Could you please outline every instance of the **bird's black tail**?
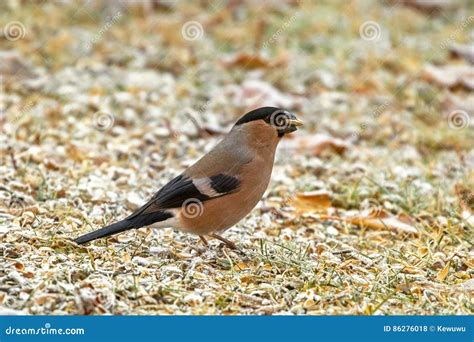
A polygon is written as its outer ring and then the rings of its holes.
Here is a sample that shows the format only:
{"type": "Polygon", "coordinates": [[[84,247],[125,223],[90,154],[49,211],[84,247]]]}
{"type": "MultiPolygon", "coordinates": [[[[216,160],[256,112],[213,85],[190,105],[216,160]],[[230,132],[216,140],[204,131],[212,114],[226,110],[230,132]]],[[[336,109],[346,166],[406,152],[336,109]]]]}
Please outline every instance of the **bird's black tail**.
{"type": "Polygon", "coordinates": [[[135,229],[139,228],[158,222],[163,221],[174,216],[172,213],[159,211],[147,214],[135,216],[133,215],[123,220],[102,228],[98,230],[88,233],[79,237],[74,240],[77,244],[83,244],[99,238],[101,238],[116,234],[131,229],[135,229]]]}
{"type": "Polygon", "coordinates": [[[76,243],[81,244],[100,238],[105,237],[125,231],[131,228],[130,223],[126,219],[121,221],[120,221],[92,232],[85,234],[74,240],[76,243]]]}

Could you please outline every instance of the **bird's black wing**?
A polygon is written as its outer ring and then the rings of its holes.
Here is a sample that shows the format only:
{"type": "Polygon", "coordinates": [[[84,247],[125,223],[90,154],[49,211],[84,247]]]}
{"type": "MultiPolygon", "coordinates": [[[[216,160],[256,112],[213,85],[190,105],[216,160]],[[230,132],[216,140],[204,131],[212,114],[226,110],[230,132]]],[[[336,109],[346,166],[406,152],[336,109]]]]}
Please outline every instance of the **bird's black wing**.
{"type": "Polygon", "coordinates": [[[203,202],[218,197],[237,191],[240,185],[239,179],[233,176],[222,174],[217,175],[205,178],[194,180],[184,175],[180,175],[172,180],[161,189],[144,205],[125,219],[79,237],[74,242],[81,244],[100,238],[112,235],[131,229],[139,228],[172,218],[175,215],[168,209],[178,208],[185,204],[186,200],[199,201],[203,202]],[[201,184],[197,187],[195,184],[201,184]],[[197,188],[201,187],[202,191],[197,188]]]}
{"type": "Polygon", "coordinates": [[[217,175],[209,177],[210,179],[210,185],[214,191],[215,191],[219,194],[227,194],[235,192],[239,187],[240,185],[240,180],[236,177],[221,173],[217,175]]]}
{"type": "Polygon", "coordinates": [[[237,177],[221,173],[214,176],[209,177],[208,182],[211,192],[204,193],[200,191],[191,178],[184,175],[177,176],[157,192],[148,202],[127,218],[128,220],[138,216],[155,212],[167,209],[178,208],[182,206],[185,201],[191,199],[203,202],[214,198],[223,196],[237,191],[240,185],[240,181],[237,177]]]}

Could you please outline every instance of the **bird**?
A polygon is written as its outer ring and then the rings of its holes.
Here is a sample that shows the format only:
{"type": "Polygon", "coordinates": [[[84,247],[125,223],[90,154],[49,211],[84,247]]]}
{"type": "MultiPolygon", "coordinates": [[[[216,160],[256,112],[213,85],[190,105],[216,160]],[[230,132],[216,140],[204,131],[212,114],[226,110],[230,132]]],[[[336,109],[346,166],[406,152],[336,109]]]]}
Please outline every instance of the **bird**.
{"type": "Polygon", "coordinates": [[[222,237],[222,233],[243,219],[257,204],[265,193],[270,180],[275,158],[276,148],[282,137],[297,130],[303,123],[290,111],[276,107],[262,107],[250,111],[238,119],[229,132],[219,143],[200,159],[157,191],[146,203],[122,220],[74,239],[77,244],[82,244],[129,230],[149,226],[153,228],[173,228],[181,231],[198,235],[204,244],[208,245],[206,236],[222,241],[228,248],[237,249],[235,242],[222,237]]]}

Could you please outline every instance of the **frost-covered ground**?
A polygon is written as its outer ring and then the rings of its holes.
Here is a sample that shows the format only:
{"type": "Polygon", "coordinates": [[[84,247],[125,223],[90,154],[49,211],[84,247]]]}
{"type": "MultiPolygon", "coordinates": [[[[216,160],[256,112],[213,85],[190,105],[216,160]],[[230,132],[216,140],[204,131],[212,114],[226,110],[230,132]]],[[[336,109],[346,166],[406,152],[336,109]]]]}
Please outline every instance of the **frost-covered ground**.
{"type": "Polygon", "coordinates": [[[218,1],[206,7],[185,3],[144,4],[30,3],[11,1],[0,5],[0,71],[2,78],[0,100],[0,313],[65,314],[472,314],[474,309],[473,194],[474,189],[473,6],[471,1],[448,2],[440,8],[416,8],[391,1],[347,1],[322,3],[287,1],[271,2],[218,1]],[[166,229],[153,232],[144,228],[80,247],[69,240],[128,214],[160,187],[211,148],[242,113],[263,104],[289,108],[305,121],[305,127],[281,143],[271,185],[261,203],[248,217],[224,235],[239,245],[240,251],[229,250],[213,239],[207,251],[196,237],[166,229]]]}

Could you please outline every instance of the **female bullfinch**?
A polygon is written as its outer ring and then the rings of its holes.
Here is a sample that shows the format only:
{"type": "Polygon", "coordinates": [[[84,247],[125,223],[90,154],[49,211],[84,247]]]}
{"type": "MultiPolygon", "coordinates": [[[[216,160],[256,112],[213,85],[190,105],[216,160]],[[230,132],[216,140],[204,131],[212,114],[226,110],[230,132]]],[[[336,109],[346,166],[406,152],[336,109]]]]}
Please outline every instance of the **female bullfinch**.
{"type": "Polygon", "coordinates": [[[276,148],[283,135],[296,131],[303,123],[296,116],[283,109],[272,107],[262,107],[249,112],[239,119],[228,134],[208,153],[178,176],[173,179],[157,192],[153,196],[148,202],[124,219],[110,225],[76,238],[75,242],[80,244],[129,230],[149,226],[156,228],[170,227],[198,235],[206,245],[205,235],[221,240],[230,247],[235,248],[234,243],[222,237],[220,233],[233,226],[248,214],[256,205],[263,195],[269,183],[273,167],[276,148]]]}

